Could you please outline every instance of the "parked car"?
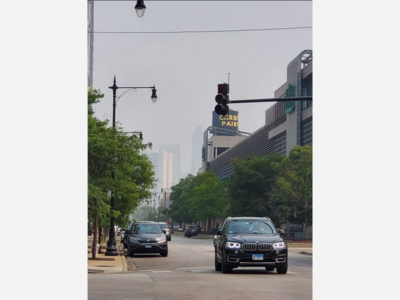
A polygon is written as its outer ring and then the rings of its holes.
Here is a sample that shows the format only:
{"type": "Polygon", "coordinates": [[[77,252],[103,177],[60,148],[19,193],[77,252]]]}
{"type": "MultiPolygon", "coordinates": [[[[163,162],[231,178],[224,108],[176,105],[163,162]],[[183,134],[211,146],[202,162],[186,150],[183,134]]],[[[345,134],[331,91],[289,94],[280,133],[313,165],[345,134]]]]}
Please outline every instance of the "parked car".
{"type": "Polygon", "coordinates": [[[197,236],[198,234],[198,232],[197,225],[192,225],[188,226],[184,234],[184,236],[189,238],[193,236],[197,236]]]}
{"type": "Polygon", "coordinates": [[[124,242],[125,230],[127,229],[121,229],[120,233],[119,237],[120,235],[120,242],[123,243],[124,242]]]}
{"type": "Polygon", "coordinates": [[[171,230],[169,228],[167,223],[163,222],[158,222],[159,226],[160,225],[162,229],[166,231],[166,234],[165,234],[167,238],[168,241],[171,241],[171,230]]]}
{"type": "Polygon", "coordinates": [[[134,224],[135,223],[130,223],[132,224],[129,224],[127,228],[126,228],[124,233],[124,237],[122,241],[125,249],[126,247],[127,249],[127,240],[130,233],[134,224]]]}
{"type": "Polygon", "coordinates": [[[244,267],[265,267],[266,270],[272,271],[276,268],[277,274],[286,274],[288,269],[288,252],[286,244],[277,231],[269,217],[228,217],[225,221],[221,229],[218,229],[214,239],[215,251],[215,270],[225,273],[230,273],[233,268],[244,267]]]}
{"type": "Polygon", "coordinates": [[[148,221],[140,222],[134,223],[130,232],[127,239],[127,247],[129,256],[133,256],[137,253],[158,253],[164,257],[168,256],[168,244],[166,236],[166,231],[162,229],[159,223],[148,221]]]}
{"type": "Polygon", "coordinates": [[[174,226],[174,231],[181,232],[183,232],[185,230],[178,225],[176,226],[174,226]]]}

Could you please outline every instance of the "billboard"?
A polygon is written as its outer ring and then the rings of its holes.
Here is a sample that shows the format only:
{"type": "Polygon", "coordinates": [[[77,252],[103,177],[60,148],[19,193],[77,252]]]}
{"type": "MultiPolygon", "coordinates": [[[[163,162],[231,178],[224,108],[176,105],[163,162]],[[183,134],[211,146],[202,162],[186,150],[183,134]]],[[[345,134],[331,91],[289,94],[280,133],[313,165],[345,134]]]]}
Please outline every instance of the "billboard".
{"type": "MultiPolygon", "coordinates": [[[[228,114],[224,116],[223,115],[219,115],[213,111],[212,114],[213,114],[212,125],[213,127],[218,128],[225,129],[233,131],[238,131],[239,125],[238,111],[237,111],[230,109],[228,114]]],[[[217,130],[215,134],[216,135],[236,135],[233,133],[231,133],[217,130]]]]}

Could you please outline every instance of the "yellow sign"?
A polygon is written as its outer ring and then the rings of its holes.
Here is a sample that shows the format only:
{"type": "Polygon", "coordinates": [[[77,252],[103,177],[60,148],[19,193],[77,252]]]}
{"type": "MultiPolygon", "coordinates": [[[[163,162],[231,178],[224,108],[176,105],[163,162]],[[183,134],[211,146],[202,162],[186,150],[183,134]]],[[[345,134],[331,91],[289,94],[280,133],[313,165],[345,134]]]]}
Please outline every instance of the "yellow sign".
{"type": "Polygon", "coordinates": [[[238,127],[238,115],[224,115],[226,116],[220,115],[219,118],[221,120],[221,124],[222,126],[231,127],[238,127]]]}

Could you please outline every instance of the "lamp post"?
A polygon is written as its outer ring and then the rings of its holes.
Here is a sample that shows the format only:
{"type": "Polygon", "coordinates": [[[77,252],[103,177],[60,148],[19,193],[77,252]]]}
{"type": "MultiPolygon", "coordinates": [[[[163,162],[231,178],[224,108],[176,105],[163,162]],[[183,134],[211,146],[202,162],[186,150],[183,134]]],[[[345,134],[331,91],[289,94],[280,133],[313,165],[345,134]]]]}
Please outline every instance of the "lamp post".
{"type": "MultiPolygon", "coordinates": [[[[116,84],[116,77],[114,76],[113,86],[108,87],[113,90],[113,122],[112,120],[113,127],[115,130],[116,120],[116,104],[119,99],[123,95],[131,90],[134,90],[140,88],[148,88],[152,89],[152,94],[151,98],[153,103],[157,102],[157,98],[155,86],[151,87],[118,87],[116,84]],[[117,98],[116,93],[117,89],[129,89],[117,98]]],[[[115,233],[114,222],[115,218],[113,216],[115,206],[114,191],[111,192],[110,207],[111,215],[110,220],[109,239],[107,243],[107,249],[105,255],[108,256],[117,256],[118,254],[116,246],[115,233]]],[[[115,180],[115,173],[113,170],[112,175],[112,179],[115,180]]]]}
{"type": "Polygon", "coordinates": [[[136,5],[135,7],[136,13],[139,18],[142,18],[145,12],[146,7],[143,0],[138,0],[136,5]]]}

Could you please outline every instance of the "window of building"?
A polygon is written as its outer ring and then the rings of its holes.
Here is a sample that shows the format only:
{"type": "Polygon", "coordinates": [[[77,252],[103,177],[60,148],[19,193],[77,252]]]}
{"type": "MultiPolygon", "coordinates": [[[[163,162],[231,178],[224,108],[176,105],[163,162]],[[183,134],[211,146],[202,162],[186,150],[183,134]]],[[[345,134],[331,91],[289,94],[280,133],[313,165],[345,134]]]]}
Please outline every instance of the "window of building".
{"type": "Polygon", "coordinates": [[[302,146],[307,145],[312,145],[312,117],[310,117],[302,122],[301,127],[301,144],[302,146]]]}

